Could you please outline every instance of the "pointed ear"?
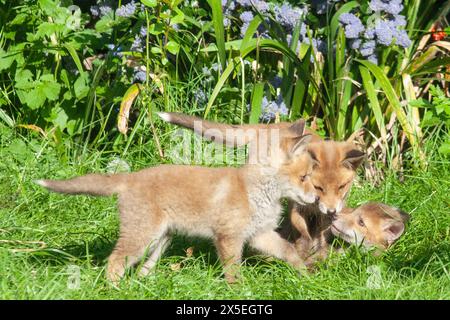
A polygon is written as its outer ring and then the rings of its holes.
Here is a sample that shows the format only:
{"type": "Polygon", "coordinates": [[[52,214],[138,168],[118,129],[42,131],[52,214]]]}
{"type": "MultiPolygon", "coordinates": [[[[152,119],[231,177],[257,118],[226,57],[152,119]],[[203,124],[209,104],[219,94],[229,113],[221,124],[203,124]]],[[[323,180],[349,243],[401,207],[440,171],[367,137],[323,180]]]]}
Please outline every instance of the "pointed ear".
{"type": "Polygon", "coordinates": [[[312,138],[312,135],[308,134],[307,134],[298,139],[297,141],[291,149],[289,153],[291,157],[292,156],[296,156],[303,152],[307,144],[311,142],[312,138]]]}
{"type": "Polygon", "coordinates": [[[343,165],[353,170],[356,170],[360,165],[361,164],[365,157],[365,153],[357,149],[352,149],[346,153],[344,159],[342,162],[343,165]]]}
{"type": "Polygon", "coordinates": [[[305,121],[304,119],[300,119],[296,121],[289,127],[289,131],[298,137],[302,137],[304,135],[305,129],[305,121]]]}
{"type": "Polygon", "coordinates": [[[405,229],[405,226],[403,222],[393,220],[387,224],[384,229],[385,236],[387,241],[389,245],[396,241],[403,233],[405,229]]]}

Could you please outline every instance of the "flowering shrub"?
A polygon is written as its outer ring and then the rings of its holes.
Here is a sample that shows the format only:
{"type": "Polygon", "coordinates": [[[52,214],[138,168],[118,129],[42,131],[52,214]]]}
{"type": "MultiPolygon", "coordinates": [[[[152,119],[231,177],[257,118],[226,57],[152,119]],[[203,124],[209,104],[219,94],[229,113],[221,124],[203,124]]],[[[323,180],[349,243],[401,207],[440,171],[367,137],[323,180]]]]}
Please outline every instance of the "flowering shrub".
{"type": "MultiPolygon", "coordinates": [[[[310,118],[331,137],[341,139],[362,126],[387,139],[386,123],[394,115],[414,150],[418,150],[422,133],[419,125],[423,112],[407,103],[425,95],[427,90],[416,90],[421,84],[424,68],[429,75],[442,72],[446,62],[429,64],[428,56],[445,58],[447,53],[437,49],[432,42],[420,41],[428,30],[436,30],[434,21],[444,22],[445,8],[441,10],[439,0],[423,2],[411,0],[309,0],[301,1],[271,0],[210,0],[206,2],[194,0],[135,0],[111,1],[105,0],[76,2],[53,0],[0,0],[5,21],[0,37],[0,73],[4,85],[0,116],[6,123],[32,124],[59,135],[80,136],[85,143],[113,140],[116,148],[122,141],[115,122],[135,122],[134,131],[149,121],[145,115],[155,109],[174,110],[175,100],[168,96],[175,92],[184,99],[185,111],[210,112],[229,121],[273,121],[278,118],[285,120],[300,117],[310,118]],[[417,18],[417,12],[423,12],[428,18],[417,18]]],[[[127,126],[120,125],[119,132],[127,134],[127,126]]],[[[440,32],[439,41],[445,41],[445,33],[440,32]]]]}

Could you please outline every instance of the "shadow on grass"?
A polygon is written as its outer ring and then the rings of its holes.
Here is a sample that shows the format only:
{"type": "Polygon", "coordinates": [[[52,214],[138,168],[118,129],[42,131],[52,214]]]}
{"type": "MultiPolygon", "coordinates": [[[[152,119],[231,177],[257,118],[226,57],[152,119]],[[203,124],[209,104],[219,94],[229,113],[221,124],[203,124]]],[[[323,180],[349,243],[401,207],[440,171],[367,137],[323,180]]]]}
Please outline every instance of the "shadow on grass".
{"type": "MultiPolygon", "coordinates": [[[[102,235],[96,234],[96,236],[85,242],[72,242],[60,248],[48,248],[43,250],[31,252],[28,259],[35,263],[51,266],[66,265],[74,263],[80,264],[86,261],[95,266],[103,266],[107,263],[107,259],[112,252],[116,243],[116,239],[111,240],[102,235]]],[[[168,258],[179,257],[183,259],[188,257],[195,259],[201,257],[208,267],[216,267],[219,261],[216,249],[212,241],[207,239],[180,235],[174,235],[169,247],[160,258],[164,259],[168,258]]],[[[269,265],[271,260],[265,259],[256,251],[245,246],[243,255],[244,265],[269,265]]]]}
{"type": "Polygon", "coordinates": [[[417,273],[424,270],[433,271],[437,271],[442,270],[442,267],[450,264],[450,243],[446,242],[442,242],[427,246],[422,246],[410,254],[403,252],[392,255],[389,259],[389,266],[394,270],[399,271],[407,269],[412,273],[417,273]]]}

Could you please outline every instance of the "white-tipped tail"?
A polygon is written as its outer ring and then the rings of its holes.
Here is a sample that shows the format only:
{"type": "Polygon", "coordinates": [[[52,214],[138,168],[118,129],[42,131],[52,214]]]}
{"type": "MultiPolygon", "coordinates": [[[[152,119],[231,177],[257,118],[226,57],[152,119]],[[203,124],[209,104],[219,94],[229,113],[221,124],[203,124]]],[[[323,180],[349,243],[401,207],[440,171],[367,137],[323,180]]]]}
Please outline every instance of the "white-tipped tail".
{"type": "Polygon", "coordinates": [[[157,112],[158,116],[163,120],[167,122],[171,122],[171,118],[172,118],[170,114],[166,112],[157,112]]]}
{"type": "Polygon", "coordinates": [[[35,183],[43,187],[48,187],[48,183],[44,180],[34,180],[34,184],[35,183]]]}

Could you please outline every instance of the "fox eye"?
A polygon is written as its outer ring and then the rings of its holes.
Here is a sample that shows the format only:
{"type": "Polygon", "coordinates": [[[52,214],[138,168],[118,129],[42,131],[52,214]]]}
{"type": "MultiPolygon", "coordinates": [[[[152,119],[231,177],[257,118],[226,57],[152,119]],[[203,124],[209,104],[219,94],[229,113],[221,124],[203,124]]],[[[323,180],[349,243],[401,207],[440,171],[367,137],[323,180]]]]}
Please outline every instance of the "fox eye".
{"type": "Polygon", "coordinates": [[[361,227],[365,227],[365,224],[362,218],[359,218],[358,223],[361,227]]]}
{"type": "Polygon", "coordinates": [[[338,188],[340,189],[338,190],[342,190],[347,184],[344,184],[342,186],[341,184],[338,188]]]}
{"type": "Polygon", "coordinates": [[[314,184],[314,188],[319,191],[322,192],[323,192],[323,188],[319,186],[315,186],[314,184]]]}
{"type": "Polygon", "coordinates": [[[308,175],[304,175],[300,176],[300,181],[303,182],[307,179],[308,175]]]}

